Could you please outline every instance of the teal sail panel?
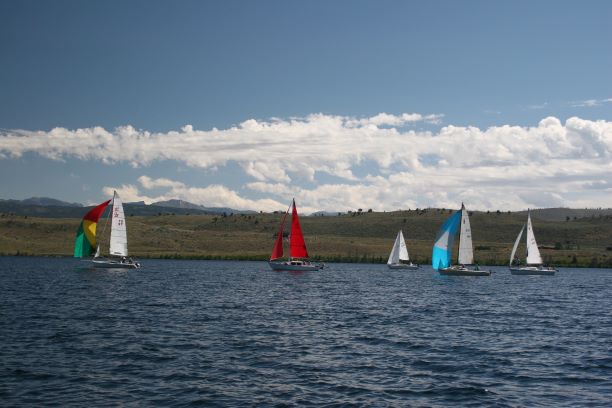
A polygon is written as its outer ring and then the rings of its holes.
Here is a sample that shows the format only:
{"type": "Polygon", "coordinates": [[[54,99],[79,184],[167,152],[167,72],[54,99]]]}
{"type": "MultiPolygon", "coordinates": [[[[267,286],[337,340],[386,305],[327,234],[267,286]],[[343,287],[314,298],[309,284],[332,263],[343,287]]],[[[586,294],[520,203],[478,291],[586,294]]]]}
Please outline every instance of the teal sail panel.
{"type": "Polygon", "coordinates": [[[459,227],[461,219],[461,211],[457,211],[447,219],[438,232],[433,248],[432,257],[432,268],[437,270],[449,267],[451,263],[451,256],[454,239],[459,227]]]}

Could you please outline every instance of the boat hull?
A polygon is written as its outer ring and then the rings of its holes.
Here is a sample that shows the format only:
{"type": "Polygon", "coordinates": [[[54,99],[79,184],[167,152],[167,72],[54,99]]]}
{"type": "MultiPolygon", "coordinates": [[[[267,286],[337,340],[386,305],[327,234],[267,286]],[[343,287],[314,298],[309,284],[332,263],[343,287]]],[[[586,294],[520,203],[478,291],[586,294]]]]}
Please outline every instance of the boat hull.
{"type": "Polygon", "coordinates": [[[527,267],[523,267],[519,268],[510,268],[511,275],[541,275],[548,276],[555,275],[556,271],[555,269],[549,268],[527,267]]]}
{"type": "Polygon", "coordinates": [[[141,267],[138,262],[122,262],[118,260],[102,259],[94,259],[92,261],[94,268],[118,269],[137,269],[141,267]]]}
{"type": "Polygon", "coordinates": [[[413,270],[415,270],[419,269],[419,265],[413,264],[387,264],[388,268],[391,269],[413,270]]]}
{"type": "Polygon", "coordinates": [[[283,271],[316,271],[322,269],[324,266],[319,264],[305,263],[279,262],[269,261],[269,264],[272,270],[283,271]]]}
{"type": "Polygon", "coordinates": [[[477,270],[464,267],[448,267],[450,268],[439,269],[439,273],[442,275],[453,276],[490,276],[491,272],[487,270],[477,270]]]}

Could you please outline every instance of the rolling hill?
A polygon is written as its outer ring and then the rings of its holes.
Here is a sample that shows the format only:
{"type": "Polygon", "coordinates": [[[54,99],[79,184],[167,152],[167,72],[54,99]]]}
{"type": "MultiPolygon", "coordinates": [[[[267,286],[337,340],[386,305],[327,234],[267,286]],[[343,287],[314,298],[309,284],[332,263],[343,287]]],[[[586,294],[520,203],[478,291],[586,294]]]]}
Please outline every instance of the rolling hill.
{"type": "MultiPolygon", "coordinates": [[[[166,209],[147,215],[132,214],[130,207],[126,206],[127,220],[131,254],[137,257],[155,257],[221,259],[268,259],[280,219],[280,214],[184,214],[166,209]]],[[[361,213],[310,216],[301,218],[310,255],[328,261],[385,262],[398,229],[404,231],[411,257],[421,264],[430,261],[432,243],[439,227],[450,214],[450,210],[434,209],[404,211],[361,213]]],[[[545,260],[556,265],[612,266],[612,210],[602,210],[586,213],[559,212],[554,209],[533,211],[534,229],[545,260]]],[[[11,255],[20,254],[69,256],[72,252],[74,235],[85,209],[81,208],[78,216],[37,217],[0,213],[0,254],[11,255]]],[[[476,259],[481,264],[507,264],[512,244],[525,219],[525,212],[470,212],[476,259]]],[[[107,243],[109,238],[102,236],[100,242],[107,243]]]]}

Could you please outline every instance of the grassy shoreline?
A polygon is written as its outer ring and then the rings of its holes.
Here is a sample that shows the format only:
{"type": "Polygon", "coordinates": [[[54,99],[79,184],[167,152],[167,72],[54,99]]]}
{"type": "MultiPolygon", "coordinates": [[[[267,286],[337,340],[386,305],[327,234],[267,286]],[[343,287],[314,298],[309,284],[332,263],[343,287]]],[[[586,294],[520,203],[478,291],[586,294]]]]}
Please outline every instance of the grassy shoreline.
{"type": "MultiPolygon", "coordinates": [[[[136,216],[127,218],[130,255],[140,259],[267,260],[274,242],[280,218],[279,214],[230,215],[225,216],[213,215],[182,215],[136,216]]],[[[421,264],[429,264],[433,242],[438,228],[448,216],[450,210],[430,209],[354,215],[301,217],[301,221],[310,255],[313,259],[331,262],[385,263],[398,230],[403,229],[412,261],[421,264]]],[[[551,265],[571,267],[612,267],[612,216],[588,217],[569,220],[538,219],[533,213],[535,231],[544,261],[551,265]]],[[[57,256],[71,256],[75,234],[81,220],[74,218],[42,218],[2,214],[0,218],[0,255],[57,256]]],[[[525,213],[494,213],[472,212],[471,220],[476,262],[482,265],[506,265],[517,233],[525,221],[525,213]]],[[[99,238],[103,251],[108,248],[108,228],[99,238]]],[[[524,243],[517,256],[524,258],[524,243]]],[[[100,225],[99,233],[105,229],[100,225]]]]}

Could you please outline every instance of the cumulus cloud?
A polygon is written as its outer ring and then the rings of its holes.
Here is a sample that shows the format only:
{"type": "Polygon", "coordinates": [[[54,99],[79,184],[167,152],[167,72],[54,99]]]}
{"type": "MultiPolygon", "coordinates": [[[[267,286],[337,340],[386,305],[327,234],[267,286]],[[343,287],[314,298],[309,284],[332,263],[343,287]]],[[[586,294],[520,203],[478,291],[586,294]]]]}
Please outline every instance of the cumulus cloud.
{"type": "Polygon", "coordinates": [[[423,122],[433,124],[440,124],[444,115],[438,114],[423,115],[416,113],[405,113],[400,115],[396,115],[384,113],[380,113],[370,118],[354,119],[350,119],[346,120],[346,125],[350,127],[361,126],[403,126],[410,123],[423,122]]]}
{"type": "Polygon", "coordinates": [[[180,199],[186,201],[211,207],[228,207],[239,210],[251,210],[272,211],[281,209],[286,204],[270,199],[263,199],[255,200],[242,197],[235,191],[231,190],[224,186],[220,185],[212,185],[205,187],[190,187],[181,182],[171,180],[164,178],[153,179],[147,176],[142,176],[137,179],[140,186],[130,184],[118,186],[107,186],[103,188],[104,195],[111,196],[116,190],[124,202],[135,202],[144,201],[146,204],[173,199],[180,199]],[[166,190],[163,194],[155,196],[151,196],[145,193],[141,189],[150,190],[154,188],[161,188],[166,190]]]}
{"type": "Polygon", "coordinates": [[[0,134],[0,154],[8,158],[33,152],[54,160],[71,157],[108,163],[125,162],[137,167],[145,167],[164,160],[172,160],[187,166],[201,168],[219,168],[229,162],[237,163],[244,172],[245,184],[241,189],[231,190],[221,184],[202,187],[187,186],[173,177],[153,179],[143,175],[136,183],[117,187],[133,200],[156,201],[162,199],[179,198],[208,206],[232,206],[238,209],[269,210],[283,208],[293,195],[308,209],[342,210],[360,208],[372,208],[376,210],[429,206],[456,207],[462,200],[478,209],[518,209],[536,206],[585,206],[612,206],[610,195],[588,186],[609,185],[612,181],[612,122],[587,120],[573,117],[563,122],[554,117],[543,118],[536,126],[528,127],[505,125],[486,128],[447,125],[435,130],[416,130],[405,125],[413,123],[435,123],[443,116],[411,113],[396,115],[382,113],[368,118],[315,114],[303,118],[273,119],[266,121],[250,119],[227,129],[197,130],[188,125],[178,131],[155,133],[126,126],[110,131],[97,127],[73,130],[58,128],[48,131],[5,131],[0,134]],[[150,197],[146,190],[167,189],[162,196],[150,197]],[[273,197],[268,199],[252,199],[260,196],[273,197]]]}
{"type": "Polygon", "coordinates": [[[155,197],[145,196],[147,195],[142,195],[137,186],[130,184],[124,184],[120,186],[106,186],[102,189],[105,196],[112,196],[115,191],[119,194],[123,202],[140,202],[142,201],[148,204],[157,201],[155,197]]]}
{"type": "Polygon", "coordinates": [[[138,178],[138,182],[146,189],[163,188],[181,188],[185,187],[184,183],[172,180],[165,178],[152,179],[147,176],[142,176],[138,178]]]}
{"type": "Polygon", "coordinates": [[[285,120],[276,119],[269,121],[246,120],[237,126],[222,130],[196,130],[190,125],[185,126],[179,131],[160,133],[138,130],[130,126],[119,127],[111,131],[99,127],[71,130],[63,128],[55,128],[48,132],[21,130],[0,132],[0,153],[5,157],[18,157],[28,152],[34,152],[51,159],[58,160],[68,157],[74,157],[84,160],[99,160],[105,163],[126,162],[136,167],[149,165],[155,161],[168,160],[179,161],[193,167],[209,168],[223,165],[230,161],[238,162],[249,175],[260,180],[290,181],[290,174],[311,179],[316,171],[337,172],[340,177],[350,176],[349,164],[364,158],[380,158],[382,164],[392,158],[384,151],[389,144],[406,135],[396,129],[407,123],[423,122],[432,123],[439,121],[442,115],[401,114],[397,115],[382,113],[366,119],[319,114],[285,120]]]}

